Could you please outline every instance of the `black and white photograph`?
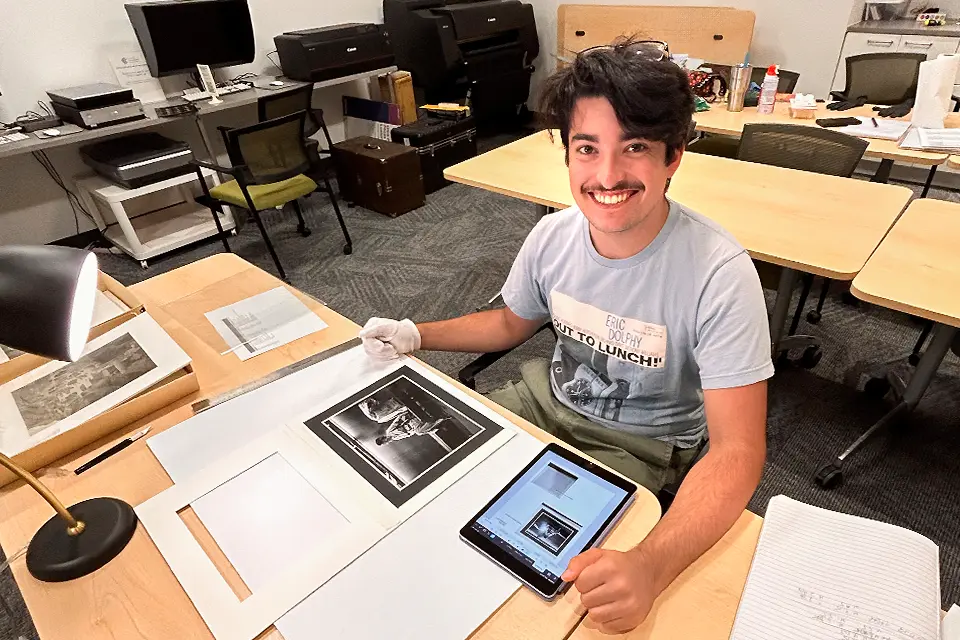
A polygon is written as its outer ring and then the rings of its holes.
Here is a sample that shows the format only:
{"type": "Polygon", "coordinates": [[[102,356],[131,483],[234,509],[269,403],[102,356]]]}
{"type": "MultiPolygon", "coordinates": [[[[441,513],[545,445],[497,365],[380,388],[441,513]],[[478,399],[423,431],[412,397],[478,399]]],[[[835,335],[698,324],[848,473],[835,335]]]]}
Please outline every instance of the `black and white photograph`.
{"type": "Polygon", "coordinates": [[[477,412],[408,367],[402,368],[308,421],[304,424],[395,506],[399,507],[502,430],[500,426],[477,412]]]}
{"type": "Polygon", "coordinates": [[[557,497],[562,497],[574,484],[577,480],[577,476],[551,463],[549,463],[534,479],[532,483],[557,497]]]}
{"type": "Polygon", "coordinates": [[[157,366],[130,333],[125,333],[110,342],[70,363],[13,391],[12,396],[29,434],[33,435],[45,428],[68,417],[153,370],[157,366]]]}
{"type": "Polygon", "coordinates": [[[580,529],[579,525],[564,517],[555,510],[546,505],[543,506],[522,530],[523,534],[547,550],[554,555],[559,555],[580,529]]]}

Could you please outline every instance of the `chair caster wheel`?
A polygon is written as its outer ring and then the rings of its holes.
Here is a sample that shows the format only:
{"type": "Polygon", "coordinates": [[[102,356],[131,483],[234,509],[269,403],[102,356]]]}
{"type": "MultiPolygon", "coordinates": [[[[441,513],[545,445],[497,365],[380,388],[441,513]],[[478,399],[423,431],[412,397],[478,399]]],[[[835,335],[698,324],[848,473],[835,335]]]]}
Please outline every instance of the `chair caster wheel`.
{"type": "Polygon", "coordinates": [[[343,247],[343,254],[346,255],[351,255],[353,251],[352,245],[348,244],[343,247]]]}
{"type": "Polygon", "coordinates": [[[142,270],[146,270],[149,268],[148,265],[147,261],[143,260],[141,261],[140,262],[140,266],[142,270]]]}
{"type": "Polygon", "coordinates": [[[834,463],[830,463],[821,467],[817,472],[815,477],[815,481],[821,488],[829,490],[837,487],[841,485],[843,481],[843,476],[842,469],[834,463]]]}
{"type": "Polygon", "coordinates": [[[308,237],[310,236],[312,232],[309,228],[305,227],[302,227],[297,229],[298,233],[303,237],[308,237]]]}
{"type": "Polygon", "coordinates": [[[812,324],[818,324],[822,317],[821,313],[814,310],[807,313],[806,317],[807,321],[812,324]]]}
{"type": "Polygon", "coordinates": [[[889,381],[884,378],[871,378],[865,383],[863,391],[865,395],[874,400],[881,400],[887,394],[891,387],[889,381]]]}
{"type": "Polygon", "coordinates": [[[805,369],[811,369],[817,366],[822,359],[823,353],[819,346],[809,346],[804,350],[799,362],[800,366],[805,369]]]}
{"type": "Polygon", "coordinates": [[[919,363],[921,357],[920,354],[912,353],[908,358],[908,360],[909,364],[913,366],[917,366],[919,363]]]}

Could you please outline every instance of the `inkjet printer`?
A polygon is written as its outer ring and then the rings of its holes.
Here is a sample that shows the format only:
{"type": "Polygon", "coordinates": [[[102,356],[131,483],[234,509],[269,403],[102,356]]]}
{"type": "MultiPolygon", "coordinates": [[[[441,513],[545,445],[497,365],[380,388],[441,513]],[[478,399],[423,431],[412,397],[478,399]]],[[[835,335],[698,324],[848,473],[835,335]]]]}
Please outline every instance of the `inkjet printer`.
{"type": "Polygon", "coordinates": [[[284,75],[292,79],[307,82],[317,82],[392,66],[396,63],[390,40],[382,25],[372,24],[350,23],[318,28],[287,32],[275,37],[274,41],[284,75]]]}

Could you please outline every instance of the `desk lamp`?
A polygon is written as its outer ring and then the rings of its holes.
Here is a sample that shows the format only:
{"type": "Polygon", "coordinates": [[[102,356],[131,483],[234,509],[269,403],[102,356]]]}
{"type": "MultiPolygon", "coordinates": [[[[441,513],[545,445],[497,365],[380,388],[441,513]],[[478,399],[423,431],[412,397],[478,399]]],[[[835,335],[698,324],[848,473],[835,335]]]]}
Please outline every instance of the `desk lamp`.
{"type": "MultiPolygon", "coordinates": [[[[75,361],[83,352],[92,320],[98,277],[96,255],[86,251],[56,246],[0,246],[0,344],[53,359],[75,361]]],[[[66,508],[45,485],[1,452],[0,464],[22,479],[42,496],[57,513],[40,528],[29,544],[26,559],[28,570],[37,579],[50,582],[66,581],[86,575],[105,565],[125,547],[136,529],[137,519],[133,508],[123,501],[112,498],[92,498],[66,508]]]]}

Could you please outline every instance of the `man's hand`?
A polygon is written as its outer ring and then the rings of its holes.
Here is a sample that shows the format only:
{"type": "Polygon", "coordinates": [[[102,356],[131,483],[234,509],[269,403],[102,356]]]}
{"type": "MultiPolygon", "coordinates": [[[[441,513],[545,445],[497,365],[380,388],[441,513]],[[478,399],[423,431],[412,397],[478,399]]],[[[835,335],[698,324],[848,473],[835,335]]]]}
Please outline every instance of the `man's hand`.
{"type": "Polygon", "coordinates": [[[621,633],[634,629],[646,618],[658,593],[655,583],[654,569],[638,549],[625,552],[594,548],[574,557],[561,577],[565,581],[572,581],[580,592],[582,605],[588,610],[588,617],[598,625],[601,631],[608,634],[621,633]]]}
{"type": "Polygon", "coordinates": [[[415,324],[409,318],[399,321],[374,317],[369,319],[359,333],[364,349],[369,356],[376,360],[385,361],[398,358],[402,354],[409,353],[420,348],[421,342],[421,336],[415,324]]]}

